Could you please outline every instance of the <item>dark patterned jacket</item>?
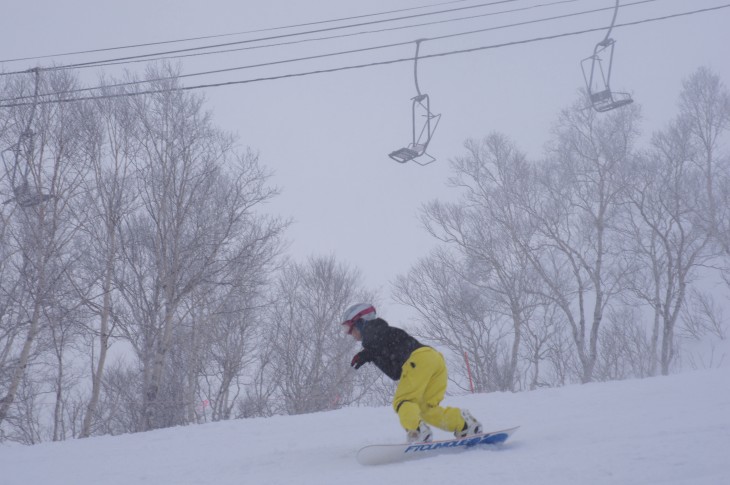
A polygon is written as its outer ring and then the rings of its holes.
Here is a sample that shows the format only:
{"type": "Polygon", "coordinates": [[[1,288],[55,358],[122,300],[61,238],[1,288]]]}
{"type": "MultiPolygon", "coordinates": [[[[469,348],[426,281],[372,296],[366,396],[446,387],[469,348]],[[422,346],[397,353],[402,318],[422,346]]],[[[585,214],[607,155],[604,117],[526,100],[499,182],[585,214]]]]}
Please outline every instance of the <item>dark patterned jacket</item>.
{"type": "Polygon", "coordinates": [[[414,350],[425,346],[402,329],[389,326],[385,320],[377,318],[365,323],[361,329],[363,350],[360,355],[363,362],[372,362],[389,377],[396,381],[400,379],[403,366],[414,350]]]}

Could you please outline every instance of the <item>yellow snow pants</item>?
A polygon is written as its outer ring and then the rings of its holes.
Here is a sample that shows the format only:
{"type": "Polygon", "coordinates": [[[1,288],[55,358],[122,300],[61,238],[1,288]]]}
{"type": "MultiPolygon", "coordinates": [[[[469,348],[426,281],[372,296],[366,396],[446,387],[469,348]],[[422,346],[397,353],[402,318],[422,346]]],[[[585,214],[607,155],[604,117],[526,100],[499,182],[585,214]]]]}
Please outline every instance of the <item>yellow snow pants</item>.
{"type": "Polygon", "coordinates": [[[445,395],[447,384],[447,370],[443,355],[431,347],[421,347],[413,352],[402,368],[402,374],[394,396],[393,407],[398,415],[401,425],[407,430],[413,430],[417,428],[421,419],[427,423],[441,429],[452,432],[463,429],[464,423],[460,409],[449,407],[443,408],[440,404],[445,395]]]}

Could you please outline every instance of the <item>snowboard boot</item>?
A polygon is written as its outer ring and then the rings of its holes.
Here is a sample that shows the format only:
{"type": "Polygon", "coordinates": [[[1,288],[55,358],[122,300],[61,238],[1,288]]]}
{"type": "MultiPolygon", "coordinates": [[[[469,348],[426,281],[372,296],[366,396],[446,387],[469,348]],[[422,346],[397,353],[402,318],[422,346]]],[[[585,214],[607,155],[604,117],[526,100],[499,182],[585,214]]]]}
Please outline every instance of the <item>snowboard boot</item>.
{"type": "Polygon", "coordinates": [[[407,430],[407,443],[417,443],[432,442],[432,432],[430,428],[427,424],[422,421],[420,421],[418,428],[414,430],[407,430]]]}
{"type": "Polygon", "coordinates": [[[456,438],[463,438],[468,436],[477,434],[482,433],[483,429],[481,423],[472,416],[469,411],[465,410],[461,410],[461,414],[463,419],[465,423],[462,430],[453,432],[456,438]]]}

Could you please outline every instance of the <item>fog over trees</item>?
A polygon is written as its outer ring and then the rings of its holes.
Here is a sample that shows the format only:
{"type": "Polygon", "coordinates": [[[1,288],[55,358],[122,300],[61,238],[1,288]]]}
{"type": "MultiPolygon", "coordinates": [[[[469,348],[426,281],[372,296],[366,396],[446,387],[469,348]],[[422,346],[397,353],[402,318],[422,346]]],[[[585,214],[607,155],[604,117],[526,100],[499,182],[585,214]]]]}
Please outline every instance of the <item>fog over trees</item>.
{"type": "Polygon", "coordinates": [[[0,150],[2,154],[0,225],[0,440],[28,444],[239,418],[315,412],[344,406],[388,404],[394,384],[367,365],[355,373],[348,364],[358,345],[340,329],[341,312],[352,302],[393,300],[413,311],[414,322],[395,322],[446,353],[454,391],[522,391],[543,387],[668,374],[683,368],[718,366],[725,355],[694,351],[696,343],[709,350],[730,334],[723,308],[730,291],[730,95],[723,81],[706,67],[689,74],[677,98],[677,115],[655,134],[642,133],[640,104],[635,103],[603,114],[587,108],[583,95],[557,115],[551,137],[540,159],[530,160],[507,134],[493,132],[467,142],[450,160],[449,199],[425,203],[417,217],[438,246],[393,282],[391,295],[365,287],[360,269],[330,253],[296,261],[287,254],[287,215],[269,216],[261,207],[279,195],[263,160],[241,140],[216,126],[201,97],[182,90],[175,69],[161,63],[144,74],[152,93],[135,93],[129,79],[105,79],[104,96],[69,102],[80,81],[64,70],[37,71],[0,77],[0,97],[28,101],[0,110],[0,150]]]}

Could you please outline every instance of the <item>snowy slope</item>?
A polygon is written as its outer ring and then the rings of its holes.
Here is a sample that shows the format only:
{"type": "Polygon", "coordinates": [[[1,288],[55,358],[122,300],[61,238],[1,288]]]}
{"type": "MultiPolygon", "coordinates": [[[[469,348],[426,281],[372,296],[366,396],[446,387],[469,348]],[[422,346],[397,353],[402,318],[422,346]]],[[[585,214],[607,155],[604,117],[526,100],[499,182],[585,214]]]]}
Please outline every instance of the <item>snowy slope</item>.
{"type": "MultiPolygon", "coordinates": [[[[446,403],[467,407],[491,429],[522,425],[518,433],[502,449],[480,450],[379,467],[363,467],[354,460],[358,447],[371,443],[400,441],[403,437],[391,408],[352,408],[310,415],[233,421],[129,435],[52,443],[29,447],[14,445],[0,445],[0,483],[4,485],[65,484],[73,485],[194,484],[340,484],[345,485],[444,484],[477,479],[478,483],[559,485],[616,484],[670,484],[719,485],[730,484],[730,373],[727,368],[649,379],[584,385],[511,394],[494,394],[448,397],[446,403]]],[[[446,438],[446,433],[437,433],[436,438],[446,438]]]]}

